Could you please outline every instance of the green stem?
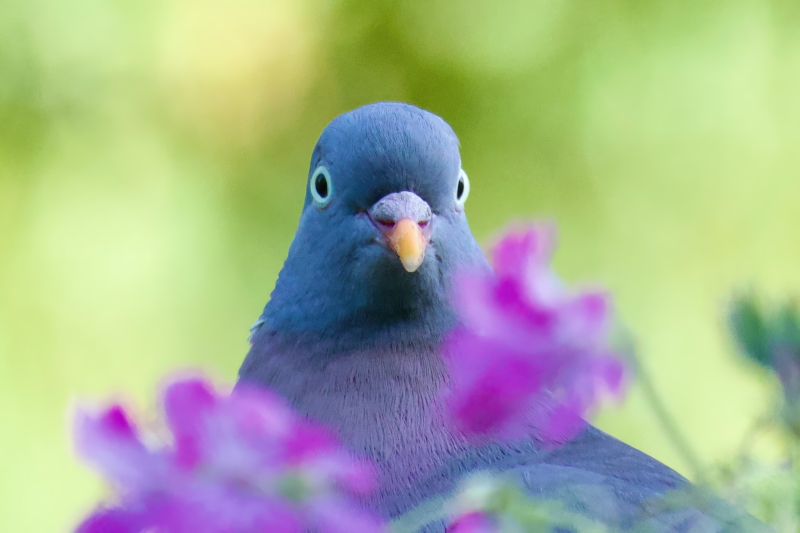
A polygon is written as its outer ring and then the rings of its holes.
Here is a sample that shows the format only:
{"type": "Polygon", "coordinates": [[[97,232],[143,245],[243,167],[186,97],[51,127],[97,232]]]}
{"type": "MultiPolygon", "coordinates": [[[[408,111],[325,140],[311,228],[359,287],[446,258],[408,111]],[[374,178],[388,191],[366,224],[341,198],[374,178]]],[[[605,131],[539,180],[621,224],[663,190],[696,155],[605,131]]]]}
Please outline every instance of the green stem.
{"type": "Polygon", "coordinates": [[[631,350],[629,359],[634,367],[634,371],[647,401],[655,414],[665,433],[675,449],[692,471],[695,482],[701,484],[706,484],[707,480],[704,467],[689,443],[682,433],[657,391],[649,374],[635,353],[631,350]]]}
{"type": "Polygon", "coordinates": [[[757,418],[748,429],[742,439],[737,456],[736,460],[738,464],[744,464],[748,459],[755,442],[765,429],[767,429],[774,424],[774,418],[772,414],[766,414],[757,418]]]}

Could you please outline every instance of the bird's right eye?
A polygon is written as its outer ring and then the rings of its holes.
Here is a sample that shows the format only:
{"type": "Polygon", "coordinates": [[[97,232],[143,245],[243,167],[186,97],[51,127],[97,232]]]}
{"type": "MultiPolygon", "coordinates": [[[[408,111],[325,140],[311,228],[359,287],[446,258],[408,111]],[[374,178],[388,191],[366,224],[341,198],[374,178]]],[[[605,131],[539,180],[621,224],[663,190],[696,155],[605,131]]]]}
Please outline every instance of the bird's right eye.
{"type": "Polygon", "coordinates": [[[467,198],[469,196],[470,188],[469,180],[467,175],[462,168],[459,172],[459,177],[455,193],[455,197],[456,205],[458,209],[463,209],[467,198]]]}
{"type": "Polygon", "coordinates": [[[317,207],[321,209],[327,206],[330,202],[332,197],[333,191],[332,183],[328,169],[323,166],[319,166],[312,174],[309,184],[310,191],[313,199],[317,207]]]}

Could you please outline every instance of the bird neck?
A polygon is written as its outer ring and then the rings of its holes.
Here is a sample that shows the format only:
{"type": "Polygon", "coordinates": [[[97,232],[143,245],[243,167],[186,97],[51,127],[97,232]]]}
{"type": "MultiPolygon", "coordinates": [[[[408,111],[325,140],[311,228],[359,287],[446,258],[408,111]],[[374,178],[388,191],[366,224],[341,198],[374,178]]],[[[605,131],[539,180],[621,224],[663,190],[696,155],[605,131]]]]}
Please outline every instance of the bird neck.
{"type": "Polygon", "coordinates": [[[358,348],[337,346],[328,336],[324,339],[265,330],[257,336],[240,372],[241,379],[269,387],[287,398],[296,410],[334,430],[345,445],[356,453],[374,461],[379,469],[382,489],[390,492],[412,490],[454,456],[463,452],[468,445],[448,430],[439,402],[442,388],[448,381],[447,367],[439,352],[441,336],[435,340],[424,335],[413,336],[415,329],[384,331],[385,336],[358,348]]]}
{"type": "Polygon", "coordinates": [[[312,287],[303,288],[306,293],[298,294],[297,284],[280,279],[261,317],[262,329],[281,333],[275,338],[284,343],[297,345],[300,350],[318,352],[320,347],[326,354],[348,352],[353,350],[390,347],[399,353],[406,347],[437,347],[445,336],[458,322],[447,291],[443,286],[424,288],[420,284],[414,283],[400,289],[382,290],[364,286],[347,291],[320,291],[312,287]]]}

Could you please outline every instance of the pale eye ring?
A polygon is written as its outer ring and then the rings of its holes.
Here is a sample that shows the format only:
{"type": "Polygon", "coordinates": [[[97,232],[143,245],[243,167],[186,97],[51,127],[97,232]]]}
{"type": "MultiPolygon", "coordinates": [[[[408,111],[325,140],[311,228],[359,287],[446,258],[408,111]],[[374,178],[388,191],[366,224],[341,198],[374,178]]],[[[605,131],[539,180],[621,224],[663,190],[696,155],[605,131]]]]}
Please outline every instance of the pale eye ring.
{"type": "Polygon", "coordinates": [[[309,189],[315,204],[319,209],[326,207],[331,201],[333,193],[333,186],[329,171],[325,166],[320,166],[315,169],[309,181],[309,189]]]}
{"type": "Polygon", "coordinates": [[[459,176],[455,192],[455,200],[457,208],[463,209],[465,201],[467,200],[470,190],[470,184],[468,176],[462,168],[459,173],[459,176]]]}

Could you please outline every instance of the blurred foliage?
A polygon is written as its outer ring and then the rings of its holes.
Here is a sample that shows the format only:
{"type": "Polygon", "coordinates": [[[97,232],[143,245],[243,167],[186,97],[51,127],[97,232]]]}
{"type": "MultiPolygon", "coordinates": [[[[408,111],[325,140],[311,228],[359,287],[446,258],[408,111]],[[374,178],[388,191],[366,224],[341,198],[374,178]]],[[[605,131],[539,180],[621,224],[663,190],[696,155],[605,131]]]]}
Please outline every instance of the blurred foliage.
{"type": "MultiPolygon", "coordinates": [[[[510,218],[545,214],[559,221],[562,241],[556,267],[566,278],[595,278],[613,290],[623,318],[641,338],[641,348],[657,387],[704,461],[731,458],[751,422],[772,399],[774,380],[730,361],[719,318],[730,287],[750,281],[772,293],[800,290],[797,199],[800,195],[800,5],[789,0],[629,1],[582,3],[574,0],[494,1],[235,0],[209,1],[0,0],[0,416],[5,430],[0,434],[0,530],[65,531],[96,499],[101,487],[72,461],[65,436],[64,408],[74,395],[100,395],[112,390],[133,390],[137,399],[151,396],[158,376],[177,366],[206,365],[232,380],[246,350],[247,330],[265,302],[290,243],[301,205],[310,152],[321,128],[336,114],[374,100],[404,100],[434,111],[449,121],[461,138],[464,166],[473,181],[468,211],[475,234],[483,240],[510,218]]],[[[622,410],[600,417],[603,428],[684,472],[686,467],[667,442],[637,389],[622,410]]],[[[758,448],[758,454],[779,455],[780,435],[758,448]]]]}
{"type": "Polygon", "coordinates": [[[783,394],[779,417],[784,426],[793,433],[795,438],[800,439],[800,314],[794,302],[784,304],[771,317],[761,310],[755,296],[742,296],[733,303],[730,313],[731,328],[741,351],[747,357],[761,366],[770,369],[780,384],[783,394]]]}
{"type": "Polygon", "coordinates": [[[742,352],[753,361],[765,367],[770,368],[772,361],[772,355],[770,347],[771,339],[770,329],[757,304],[753,297],[743,297],[733,303],[729,318],[732,330],[742,352]]]}
{"type": "Polygon", "coordinates": [[[770,525],[778,533],[792,533],[800,530],[800,463],[795,449],[792,462],[766,463],[754,460],[750,457],[742,457],[740,461],[720,465],[717,472],[716,488],[723,497],[770,525]]]}

